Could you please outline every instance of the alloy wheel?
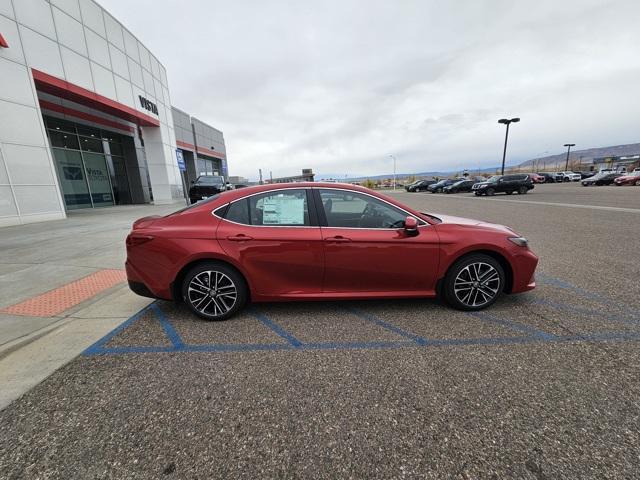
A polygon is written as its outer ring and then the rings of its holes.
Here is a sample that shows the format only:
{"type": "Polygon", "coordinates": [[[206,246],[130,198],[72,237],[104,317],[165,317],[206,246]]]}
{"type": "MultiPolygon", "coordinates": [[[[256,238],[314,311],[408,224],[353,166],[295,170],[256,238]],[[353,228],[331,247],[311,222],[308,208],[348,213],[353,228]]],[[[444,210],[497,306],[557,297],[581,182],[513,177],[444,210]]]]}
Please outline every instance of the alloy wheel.
{"type": "Polygon", "coordinates": [[[500,274],[492,265],[482,262],[476,262],[465,266],[457,275],[454,282],[454,292],[457,299],[466,306],[471,307],[480,307],[491,302],[500,293],[501,283],[500,274]]]}
{"type": "Polygon", "coordinates": [[[188,300],[196,311],[208,317],[218,317],[223,315],[230,311],[236,303],[238,296],[238,291],[236,286],[230,277],[220,271],[210,270],[206,270],[194,276],[188,284],[187,293],[188,300]]]}

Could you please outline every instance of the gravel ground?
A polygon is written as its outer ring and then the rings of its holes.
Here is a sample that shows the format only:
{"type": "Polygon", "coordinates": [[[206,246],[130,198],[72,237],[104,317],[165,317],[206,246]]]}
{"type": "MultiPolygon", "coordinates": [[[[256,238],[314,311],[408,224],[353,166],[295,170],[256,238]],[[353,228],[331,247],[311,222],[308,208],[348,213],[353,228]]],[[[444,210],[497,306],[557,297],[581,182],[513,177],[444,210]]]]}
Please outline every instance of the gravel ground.
{"type": "MultiPolygon", "coordinates": [[[[640,232],[636,214],[452,198],[444,195],[398,194],[402,199],[425,210],[472,217],[508,224],[530,238],[541,259],[541,284],[535,292],[501,299],[486,315],[477,317],[446,309],[436,301],[392,301],[259,305],[256,310],[302,342],[335,342],[410,341],[411,335],[434,340],[478,339],[490,344],[405,346],[386,348],[221,352],[187,352],[81,356],[0,412],[0,479],[49,478],[312,478],[591,479],[640,477],[640,341],[549,341],[544,335],[640,334],[640,287],[637,281],[637,244],[640,232]],[[500,340],[543,334],[531,342],[501,345],[500,340]],[[555,279],[575,285],[577,290],[555,279]]],[[[229,322],[202,322],[183,309],[164,302],[158,304],[185,343],[197,345],[230,343],[287,345],[287,341],[250,311],[229,322]]],[[[111,340],[114,346],[168,345],[157,317],[147,314],[111,340]]],[[[574,204],[573,185],[548,185],[554,196],[566,194],[562,202],[574,204]]],[[[640,189],[613,189],[618,198],[640,198],[640,189]]],[[[602,205],[602,189],[584,189],[593,205],[602,205]]],[[[537,189],[525,199],[546,201],[544,189],[537,189]]],[[[633,208],[627,201],[614,205],[633,208]]]]}

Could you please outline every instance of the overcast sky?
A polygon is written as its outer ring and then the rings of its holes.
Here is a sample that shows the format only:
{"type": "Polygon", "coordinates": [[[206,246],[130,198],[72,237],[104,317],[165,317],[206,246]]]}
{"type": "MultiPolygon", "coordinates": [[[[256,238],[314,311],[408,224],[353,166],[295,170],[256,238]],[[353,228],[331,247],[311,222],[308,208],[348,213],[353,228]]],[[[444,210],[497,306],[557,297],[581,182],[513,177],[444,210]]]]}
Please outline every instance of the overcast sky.
{"type": "Polygon", "coordinates": [[[508,164],[563,151],[562,143],[573,142],[580,148],[640,142],[640,1],[613,1],[467,0],[309,1],[116,0],[98,0],[123,23],[167,66],[172,104],[224,131],[231,174],[257,178],[258,167],[277,176],[296,174],[306,166],[319,173],[354,176],[392,172],[390,153],[398,159],[398,173],[496,166],[501,160],[505,127],[496,123],[498,118],[517,115],[523,119],[510,130],[508,164]]]}

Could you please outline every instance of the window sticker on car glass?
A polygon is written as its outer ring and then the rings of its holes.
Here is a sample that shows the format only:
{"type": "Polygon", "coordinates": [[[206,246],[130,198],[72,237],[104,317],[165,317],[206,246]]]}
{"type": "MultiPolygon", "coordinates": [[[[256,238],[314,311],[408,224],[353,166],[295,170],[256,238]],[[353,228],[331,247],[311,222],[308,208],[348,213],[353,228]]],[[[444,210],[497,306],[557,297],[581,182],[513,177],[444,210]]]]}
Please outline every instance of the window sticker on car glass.
{"type": "Polygon", "coordinates": [[[278,195],[264,198],[263,203],[263,225],[304,225],[304,198],[300,198],[289,196],[284,196],[278,195]]]}

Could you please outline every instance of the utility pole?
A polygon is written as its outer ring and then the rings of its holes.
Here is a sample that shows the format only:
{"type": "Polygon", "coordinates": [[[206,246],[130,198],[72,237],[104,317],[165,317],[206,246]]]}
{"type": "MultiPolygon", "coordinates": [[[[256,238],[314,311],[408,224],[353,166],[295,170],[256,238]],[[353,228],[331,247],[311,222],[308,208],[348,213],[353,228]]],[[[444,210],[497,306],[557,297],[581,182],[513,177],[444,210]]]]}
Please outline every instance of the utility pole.
{"type": "Polygon", "coordinates": [[[262,169],[259,169],[259,184],[262,185],[263,183],[262,169]]]}
{"type": "Polygon", "coordinates": [[[390,154],[389,157],[391,157],[393,160],[393,189],[395,192],[396,188],[396,157],[392,154],[390,154]]]}
{"type": "Polygon", "coordinates": [[[520,118],[506,119],[505,118],[498,120],[498,123],[506,125],[506,130],[502,162],[501,175],[504,175],[504,172],[506,156],[507,145],[509,129],[509,125],[512,123],[516,123],[520,121],[520,118]]]}
{"type": "Polygon", "coordinates": [[[567,154],[566,158],[565,171],[568,171],[568,164],[570,152],[571,147],[575,146],[576,145],[572,143],[568,143],[563,145],[566,147],[567,147],[567,154]]]}

